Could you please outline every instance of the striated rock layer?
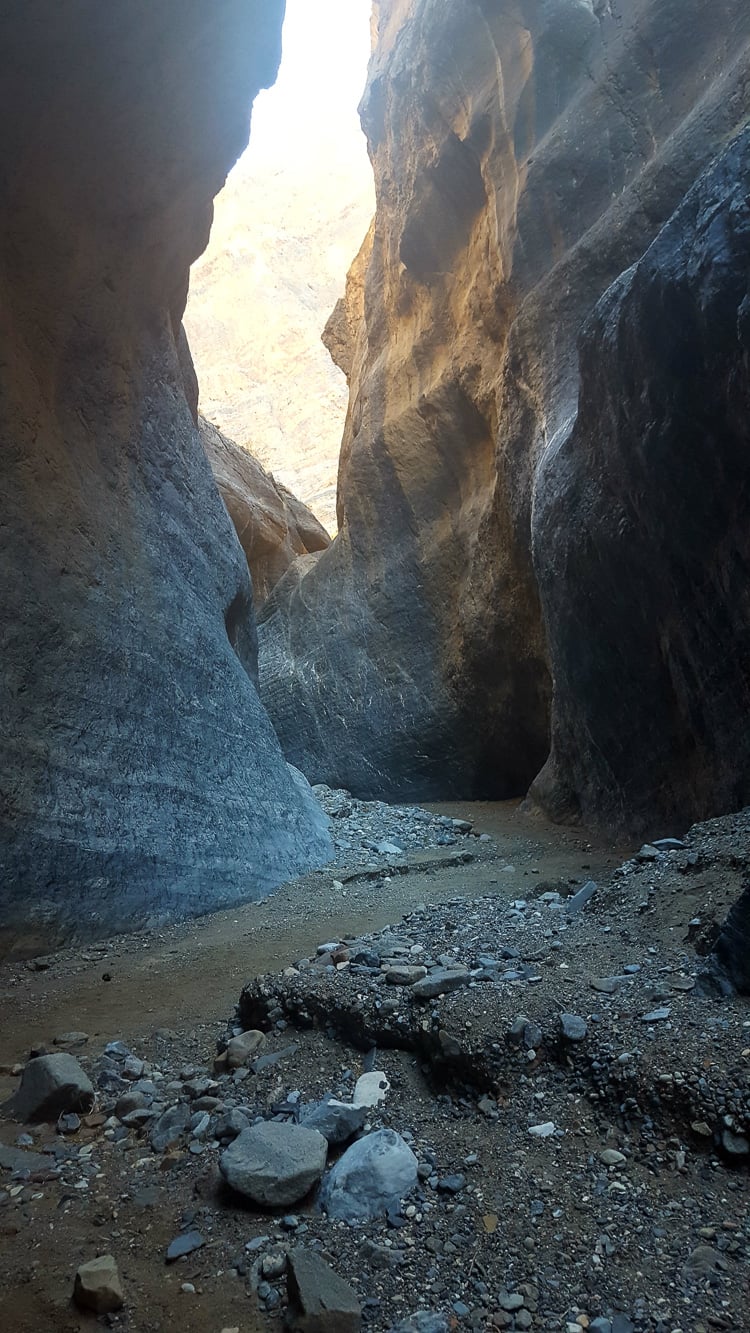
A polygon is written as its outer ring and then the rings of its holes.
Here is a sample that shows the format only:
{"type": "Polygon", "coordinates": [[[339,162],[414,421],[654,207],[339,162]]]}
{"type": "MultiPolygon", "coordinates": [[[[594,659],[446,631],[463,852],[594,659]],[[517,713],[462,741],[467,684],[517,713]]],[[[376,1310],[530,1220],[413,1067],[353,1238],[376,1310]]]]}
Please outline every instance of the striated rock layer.
{"type": "Polygon", "coordinates": [[[230,440],[209,421],[201,417],[199,423],[202,441],[216,482],[245,554],[251,575],[254,606],[259,608],[290,565],[297,558],[325,550],[330,544],[330,537],[311,511],[295,496],[262,467],[256,458],[230,440]]]}
{"type": "Polygon", "coordinates": [[[288,756],[312,781],[341,782],[360,795],[519,795],[545,764],[553,732],[555,757],[534,790],[555,813],[632,824],[689,820],[750,798],[747,747],[734,737],[747,706],[747,600],[738,579],[747,545],[739,519],[746,490],[741,447],[745,347],[737,318],[743,249],[731,226],[747,161],[741,140],[706,190],[717,219],[697,229],[685,196],[743,126],[750,111],[750,12],[744,0],[543,0],[381,0],[377,46],[361,111],[376,175],[377,209],[371,246],[357,260],[346,311],[338,310],[326,339],[350,377],[350,401],[339,475],[339,536],[313,567],[293,566],[271,595],[260,626],[262,691],[288,756]],[[675,214],[663,240],[633,278],[620,280],[675,214]],[[710,517],[695,530],[698,495],[710,487],[710,517]],[[578,426],[579,336],[584,325],[582,406],[578,426]],[[704,545],[711,567],[697,592],[699,553],[704,545]],[[695,237],[712,279],[691,258],[695,237]],[[647,276],[654,264],[665,272],[663,288],[647,276]],[[669,343],[679,332],[680,352],[670,364],[669,343]],[[734,256],[724,263],[720,232],[734,256]]]}
{"type": "Polygon", "coordinates": [[[92,934],[259,895],[296,870],[327,858],[330,840],[317,806],[288,769],[256,692],[256,641],[247,564],[214,484],[186,396],[184,347],[177,348],[190,264],[207,242],[213,197],[246,141],[252,97],[276,74],[283,4],[276,0],[152,1],[41,0],[31,6],[19,0],[3,7],[1,32],[0,265],[0,929],[24,932],[29,947],[69,933],[92,934]]]}

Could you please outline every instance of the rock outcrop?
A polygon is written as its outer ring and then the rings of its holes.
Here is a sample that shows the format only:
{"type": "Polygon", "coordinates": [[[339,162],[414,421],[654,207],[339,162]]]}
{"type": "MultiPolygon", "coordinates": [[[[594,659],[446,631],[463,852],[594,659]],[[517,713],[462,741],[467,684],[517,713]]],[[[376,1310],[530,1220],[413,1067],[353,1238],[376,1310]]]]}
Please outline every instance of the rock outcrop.
{"type": "Polygon", "coordinates": [[[178,343],[190,263],[206,245],[214,196],[247,139],[250,105],[257,90],[273,80],[280,51],[281,0],[164,0],[16,3],[3,6],[1,28],[0,265],[0,634],[2,673],[0,727],[0,928],[22,933],[29,948],[76,931],[82,937],[260,895],[295,871],[326,859],[330,843],[319,809],[288,769],[256,691],[256,640],[247,565],[214,483],[187,400],[178,343]]]}
{"type": "Polygon", "coordinates": [[[216,482],[245,554],[252,579],[254,605],[259,609],[273,588],[296,558],[325,550],[330,544],[330,537],[309,509],[261,466],[254,456],[230,440],[202,416],[199,423],[202,441],[216,482]]]}
{"type": "MultiPolygon", "coordinates": [[[[738,580],[747,546],[739,521],[745,493],[740,402],[747,404],[744,333],[736,335],[743,239],[726,267],[718,235],[699,237],[699,254],[718,265],[712,279],[690,265],[693,224],[687,194],[748,120],[750,12],[742,0],[706,7],[702,0],[456,0],[381,0],[378,38],[362,112],[375,171],[377,208],[360,320],[336,317],[330,342],[351,376],[350,400],[339,478],[339,537],[314,565],[289,569],[264,608],[260,632],[262,691],[288,757],[313,780],[345,785],[359,795],[520,795],[545,764],[553,734],[554,758],[534,790],[556,814],[635,825],[689,821],[750,797],[747,746],[735,734],[747,702],[747,600],[738,580]],[[697,591],[698,559],[686,555],[691,539],[708,546],[709,568],[697,591]],[[582,343],[583,389],[578,426],[579,334],[614,283],[582,343]],[[694,528],[702,486],[709,487],[710,519],[694,528]],[[682,367],[669,363],[669,341],[679,332],[682,367]],[[668,265],[662,286],[647,277],[653,263],[668,265]],[[673,215],[662,249],[643,257],[673,215]],[[677,453],[680,414],[691,424],[677,453]],[[653,449],[628,435],[649,429],[653,449]],[[618,303],[623,302],[622,340],[616,335],[618,303]],[[668,413],[663,436],[650,423],[668,413]]],[[[731,231],[747,156],[741,140],[715,179],[715,231],[731,231]]]]}

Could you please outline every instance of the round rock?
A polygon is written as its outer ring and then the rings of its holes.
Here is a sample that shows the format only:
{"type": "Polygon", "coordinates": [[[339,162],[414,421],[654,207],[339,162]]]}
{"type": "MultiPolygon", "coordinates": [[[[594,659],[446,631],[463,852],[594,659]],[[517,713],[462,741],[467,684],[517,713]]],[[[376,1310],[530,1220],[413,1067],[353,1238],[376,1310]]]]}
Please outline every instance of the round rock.
{"type": "Polygon", "coordinates": [[[400,1206],[401,1200],[417,1185],[418,1165],[416,1157],[403,1139],[393,1130],[385,1129],[367,1135],[353,1144],[340,1158],[327,1177],[321,1195],[321,1204],[331,1217],[347,1221],[367,1220],[386,1215],[400,1206]]]}

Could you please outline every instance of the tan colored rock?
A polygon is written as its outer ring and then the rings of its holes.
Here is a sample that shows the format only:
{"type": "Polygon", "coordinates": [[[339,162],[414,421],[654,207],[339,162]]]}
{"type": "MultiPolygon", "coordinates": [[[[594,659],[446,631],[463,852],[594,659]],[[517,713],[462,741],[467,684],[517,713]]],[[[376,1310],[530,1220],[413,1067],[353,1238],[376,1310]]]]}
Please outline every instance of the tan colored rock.
{"type": "Polygon", "coordinates": [[[104,1255],[82,1264],[76,1273],[74,1286],[73,1299],[79,1307],[99,1315],[104,1315],[121,1309],[124,1304],[124,1295],[116,1261],[112,1255],[104,1255]]]}
{"type": "Polygon", "coordinates": [[[330,545],[330,537],[311,511],[268,473],[247,450],[241,449],[204,418],[199,417],[202,441],[217,484],[246,556],[252,579],[255,606],[259,608],[289,566],[297,557],[322,551],[330,545]]]}
{"type": "Polygon", "coordinates": [[[265,1043],[265,1036],[261,1031],[249,1030],[230,1040],[227,1045],[226,1054],[226,1066],[230,1071],[248,1065],[265,1043]]]}

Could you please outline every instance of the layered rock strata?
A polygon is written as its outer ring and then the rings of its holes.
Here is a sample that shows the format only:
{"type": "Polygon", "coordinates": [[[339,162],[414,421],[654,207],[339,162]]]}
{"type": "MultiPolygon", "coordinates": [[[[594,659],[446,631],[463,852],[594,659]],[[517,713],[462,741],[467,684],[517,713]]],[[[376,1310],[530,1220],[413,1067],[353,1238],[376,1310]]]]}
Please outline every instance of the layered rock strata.
{"type": "Polygon", "coordinates": [[[257,89],[273,80],[279,57],[282,2],[179,0],[5,5],[0,23],[0,104],[4,128],[0,153],[0,654],[0,929],[22,933],[30,947],[70,933],[94,934],[259,895],[298,869],[326,859],[330,841],[317,805],[290,773],[256,692],[256,640],[248,568],[212,478],[186,396],[178,340],[190,263],[206,245],[214,196],[247,139],[250,106],[257,89]]]}
{"type": "MultiPolygon", "coordinates": [[[[293,566],[267,602],[260,630],[262,691],[287,754],[312,780],[344,785],[359,795],[520,795],[546,762],[552,732],[555,758],[535,790],[554,813],[635,825],[688,821],[748,798],[747,748],[732,739],[747,702],[747,601],[737,581],[747,544],[738,522],[745,482],[741,453],[744,335],[737,335],[742,239],[726,265],[717,235],[698,242],[705,263],[718,263],[713,282],[689,259],[695,228],[685,196],[743,127],[750,110],[750,13],[742,0],[706,7],[701,0],[456,0],[381,0],[377,42],[362,111],[375,173],[378,209],[362,287],[354,281],[348,321],[339,310],[327,340],[350,377],[350,400],[339,478],[339,537],[313,567],[293,566]],[[701,592],[685,592],[701,574],[687,550],[692,531],[698,546],[707,540],[711,570],[701,592]],[[582,407],[578,426],[579,335],[612,284],[616,287],[584,337],[582,407]],[[634,279],[619,278],[641,259],[674,213],[667,239],[634,279]],[[627,336],[609,335],[629,281],[627,336]],[[697,498],[709,485],[711,518],[695,530],[697,498]],[[653,264],[667,268],[662,286],[645,276],[653,264]],[[681,416],[689,425],[682,457],[677,444],[681,416]],[[669,344],[679,333],[679,358],[669,365],[669,344]],[[649,423],[670,416],[662,439],[649,423]],[[704,382],[706,411],[693,419],[704,382]]],[[[741,140],[709,191],[717,232],[731,227],[747,157],[741,140]]]]}

